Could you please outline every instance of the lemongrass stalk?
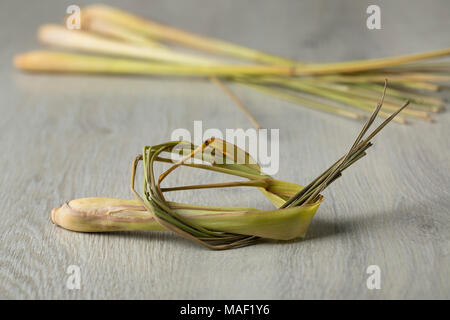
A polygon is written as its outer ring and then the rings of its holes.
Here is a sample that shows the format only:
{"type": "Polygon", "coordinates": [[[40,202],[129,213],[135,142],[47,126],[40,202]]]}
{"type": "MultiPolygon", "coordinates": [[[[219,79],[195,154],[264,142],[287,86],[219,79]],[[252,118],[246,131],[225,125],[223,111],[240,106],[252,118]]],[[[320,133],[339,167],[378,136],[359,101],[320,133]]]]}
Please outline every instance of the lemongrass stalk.
{"type": "MultiPolygon", "coordinates": [[[[377,102],[380,95],[360,87],[350,86],[342,86],[327,82],[311,81],[308,78],[304,79],[296,78],[292,79],[288,79],[276,77],[266,77],[261,79],[255,79],[252,81],[263,83],[272,83],[286,87],[290,89],[298,90],[333,100],[338,101],[357,108],[364,108],[365,110],[369,110],[371,106],[369,101],[373,101],[377,102]]],[[[431,122],[432,121],[427,111],[405,109],[403,114],[431,122]]],[[[404,100],[389,98],[384,99],[383,109],[393,112],[398,109],[398,105],[402,104],[404,100]]],[[[380,115],[384,117],[388,117],[388,114],[381,112],[380,115]]]]}
{"type": "Polygon", "coordinates": [[[280,98],[294,103],[299,104],[305,107],[330,113],[352,119],[356,119],[358,120],[363,118],[363,116],[359,114],[345,109],[332,106],[304,97],[293,95],[281,90],[267,87],[265,86],[247,83],[245,82],[239,82],[244,86],[252,88],[270,95],[275,96],[280,98]]]}
{"type": "MultiPolygon", "coordinates": [[[[201,66],[179,65],[169,65],[115,58],[105,58],[101,57],[77,54],[46,52],[41,52],[37,51],[20,55],[15,58],[14,63],[18,68],[28,71],[37,72],[63,72],[128,74],[147,75],[151,74],[158,75],[163,75],[210,76],[217,75],[221,76],[252,75],[267,75],[280,73],[280,67],[262,66],[201,66]]],[[[353,113],[349,111],[326,105],[307,99],[274,92],[273,90],[266,90],[266,92],[303,105],[324,111],[330,112],[355,119],[361,118],[358,114],[353,113]]],[[[351,104],[356,107],[369,110],[369,106],[363,106],[347,98],[339,97],[338,100],[351,104]]],[[[404,118],[398,118],[393,121],[405,123],[404,118]]],[[[324,94],[329,97],[334,95],[328,93],[324,94]]],[[[381,112],[380,115],[386,117],[385,113],[381,112]]]]}
{"type": "MultiPolygon", "coordinates": [[[[367,106],[370,106],[370,101],[377,102],[380,98],[373,95],[369,92],[357,90],[361,88],[354,88],[350,91],[340,91],[335,88],[327,88],[327,90],[341,95],[347,99],[353,100],[352,101],[357,104],[362,103],[364,104],[367,100],[367,106]]],[[[429,114],[427,111],[406,109],[401,113],[407,116],[413,117],[427,121],[432,122],[429,114]]],[[[386,97],[383,104],[383,109],[387,110],[392,112],[398,109],[398,105],[401,105],[404,101],[398,99],[386,97]]],[[[319,84],[316,87],[322,88],[319,84]]]]}
{"type": "MultiPolygon", "coordinates": [[[[233,233],[224,234],[223,229],[219,231],[205,228],[195,222],[190,221],[175,211],[165,199],[160,184],[164,178],[187,160],[204,151],[207,147],[214,147],[211,151],[231,159],[236,158],[229,155],[229,143],[211,138],[207,140],[201,145],[192,150],[185,156],[162,174],[156,182],[154,170],[154,162],[162,152],[173,152],[176,145],[181,142],[171,142],[155,146],[145,146],[142,154],[136,157],[132,167],[131,189],[136,196],[153,215],[159,223],[173,231],[189,239],[212,249],[226,249],[252,243],[256,240],[253,235],[248,237],[233,233]],[[137,165],[141,160],[143,164],[144,176],[143,190],[140,195],[135,189],[135,178],[137,165]]],[[[342,171],[364,155],[364,151],[370,146],[370,140],[374,136],[403,109],[407,106],[408,102],[388,118],[382,125],[377,128],[363,141],[365,134],[375,119],[382,105],[382,100],[361,131],[349,152],[339,161],[337,165],[332,167],[330,173],[325,176],[324,181],[319,184],[314,183],[312,187],[306,187],[303,195],[306,199],[297,198],[301,191],[282,205],[282,209],[307,206],[321,201],[322,197],[319,193],[340,176],[342,171]]],[[[242,168],[260,171],[260,168],[256,165],[245,164],[234,168],[238,171],[242,168]]],[[[261,188],[267,193],[271,192],[266,188],[261,188]]],[[[189,142],[184,144],[186,148],[190,146],[189,142]]],[[[248,158],[248,154],[241,155],[241,157],[248,158]]],[[[217,165],[213,161],[211,165],[217,165]]]]}
{"type": "Polygon", "coordinates": [[[103,5],[92,5],[82,9],[83,14],[83,18],[88,20],[99,18],[113,22],[116,24],[124,26],[136,32],[149,36],[149,37],[187,46],[193,48],[206,51],[211,53],[224,55],[271,64],[276,64],[291,65],[297,63],[292,60],[279,57],[241,46],[223,41],[200,36],[189,32],[171,27],[141,18],[124,11],[111,7],[103,5]]]}
{"type": "Polygon", "coordinates": [[[384,75],[385,79],[387,77],[392,78],[394,82],[408,81],[429,82],[438,82],[436,83],[450,82],[450,76],[446,75],[431,73],[405,71],[400,74],[390,73],[387,72],[382,75],[374,76],[373,81],[379,81],[384,75]]]}
{"type": "MultiPolygon", "coordinates": [[[[164,52],[170,54],[160,59],[174,62],[178,62],[186,64],[204,64],[215,63],[207,59],[196,60],[197,56],[192,56],[185,54],[180,54],[168,49],[162,48],[162,52],[157,50],[150,49],[148,44],[140,46],[131,45],[132,48],[127,47],[128,43],[121,43],[96,36],[89,33],[79,33],[74,37],[74,32],[69,36],[70,31],[63,28],[52,26],[47,26],[42,29],[41,37],[44,41],[48,41],[56,45],[81,49],[97,53],[102,53],[107,52],[110,54],[128,56],[139,58],[149,58],[157,56],[164,52]],[[147,49],[147,53],[143,53],[141,49],[147,49]]],[[[113,30],[117,29],[117,33],[124,39],[131,40],[131,42],[140,42],[144,43],[146,38],[139,34],[133,37],[134,32],[130,31],[129,26],[124,27],[93,14],[90,19],[88,13],[87,23],[87,27],[90,31],[90,25],[94,27],[100,23],[100,30],[105,30],[109,23],[113,30]],[[106,22],[106,26],[101,24],[106,22]]],[[[229,90],[222,83],[221,87],[246,114],[255,125],[255,120],[242,105],[236,97],[228,94],[229,90]]],[[[411,78],[404,76],[398,79],[399,81],[410,80],[435,80],[438,78],[432,78],[421,75],[413,74],[416,78],[411,78]]],[[[292,69],[292,73],[298,74],[302,74],[311,72],[309,64],[306,71],[304,67],[292,69]]],[[[429,89],[434,89],[433,85],[426,83],[417,83],[413,85],[429,89]]],[[[380,80],[373,75],[369,75],[370,78],[358,77],[358,81],[380,80]]],[[[414,116],[418,115],[426,118],[426,115],[407,110],[405,113],[414,116]]],[[[357,101],[353,100],[353,106],[360,108],[364,108],[357,101]]],[[[393,107],[388,103],[385,104],[385,108],[393,107]]],[[[351,101],[347,96],[344,100],[351,101]]],[[[365,106],[366,111],[371,107],[365,106]]],[[[381,115],[387,117],[382,111],[381,115]]],[[[346,77],[350,79],[355,77],[346,77]]],[[[256,127],[260,126],[257,123],[256,127]]]]}
{"type": "MultiPolygon", "coordinates": [[[[395,97],[401,99],[405,99],[409,98],[413,102],[429,107],[431,112],[439,112],[443,110],[445,102],[441,98],[435,97],[428,95],[410,92],[407,92],[389,87],[387,90],[387,94],[395,97]]],[[[375,91],[380,93],[383,89],[381,85],[374,83],[364,83],[364,84],[357,85],[363,88],[368,88],[375,91]]]]}
{"type": "MultiPolygon", "coordinates": [[[[409,108],[403,111],[403,114],[408,115],[412,115],[416,114],[420,117],[425,117],[429,116],[430,111],[434,113],[441,111],[442,106],[432,105],[419,101],[413,98],[413,93],[411,96],[409,108]]],[[[361,87],[353,87],[351,92],[345,91],[347,94],[357,96],[360,98],[377,101],[376,91],[367,88],[361,87]]],[[[393,95],[391,95],[384,100],[387,102],[386,109],[393,111],[396,106],[400,105],[405,101],[406,97],[401,98],[393,95]]],[[[409,96],[407,93],[406,96],[409,96]]]]}
{"type": "Polygon", "coordinates": [[[427,61],[425,62],[419,62],[409,63],[389,68],[381,70],[379,71],[394,72],[403,72],[406,70],[411,71],[428,72],[426,71],[439,72],[450,72],[450,61],[427,61]]]}
{"type": "MultiPolygon", "coordinates": [[[[286,79],[281,82],[280,80],[278,83],[290,88],[298,89],[306,92],[326,98],[341,102],[356,108],[366,111],[372,110],[371,106],[363,101],[346,96],[330,90],[324,90],[320,88],[311,86],[294,80],[286,79]]],[[[401,123],[406,123],[406,118],[399,116],[392,120],[401,123]]],[[[380,110],[379,115],[382,117],[387,118],[391,115],[380,110]]],[[[284,94],[280,97],[284,96],[289,97],[284,94]]],[[[296,98],[290,98],[294,100],[296,98]]],[[[266,92],[271,92],[270,90],[266,92]]]]}
{"type": "MultiPolygon", "coordinates": [[[[91,52],[122,56],[129,56],[137,58],[154,59],[163,61],[190,64],[208,65],[212,63],[205,58],[176,52],[168,49],[155,47],[151,48],[110,40],[87,32],[75,30],[69,30],[61,26],[53,25],[47,25],[40,28],[38,34],[39,40],[44,43],[61,47],[91,52]]],[[[285,71],[280,74],[299,75],[308,75],[329,73],[342,72],[351,72],[346,69],[339,70],[332,72],[323,72],[324,66],[317,64],[310,64],[302,67],[277,67],[285,71]]],[[[329,76],[322,79],[333,81],[357,81],[352,77],[338,76],[329,76]]]]}
{"type": "MultiPolygon", "coordinates": [[[[364,85],[360,86],[350,85],[346,85],[324,82],[315,82],[309,84],[329,90],[339,91],[339,92],[350,95],[355,95],[361,98],[378,101],[379,91],[369,86],[364,85]]],[[[410,104],[408,109],[406,110],[411,109],[428,112],[437,112],[440,110],[442,103],[442,99],[438,105],[428,103],[418,98],[428,98],[429,96],[422,95],[418,94],[411,94],[411,97],[417,97],[417,99],[409,99],[414,102],[410,104]]],[[[386,97],[384,101],[396,104],[400,104],[404,101],[410,96],[409,93],[399,94],[401,95],[394,95],[390,89],[388,92],[388,97],[386,97]]],[[[440,101],[437,97],[435,101],[440,101]]],[[[396,90],[400,93],[403,92],[396,90]]]]}
{"type": "Polygon", "coordinates": [[[83,8],[88,20],[91,17],[100,17],[128,27],[136,31],[153,37],[202,50],[220,54],[272,64],[286,64],[302,68],[298,72],[298,74],[321,74],[340,73],[364,71],[390,67],[422,60],[441,57],[450,55],[450,48],[415,54],[396,57],[332,63],[310,64],[305,65],[301,62],[270,55],[254,50],[215,39],[211,39],[141,18],[118,9],[102,5],[94,5],[83,8]]]}
{"type": "Polygon", "coordinates": [[[450,55],[450,47],[445,49],[437,50],[428,52],[408,55],[393,57],[374,59],[333,63],[309,64],[302,67],[301,74],[310,74],[321,75],[337,73],[346,73],[359,72],[380,69],[399,65],[411,62],[429,59],[442,57],[450,55]]]}
{"type": "MultiPolygon", "coordinates": [[[[423,103],[412,98],[412,94],[410,100],[413,102],[410,104],[408,109],[404,110],[403,114],[408,115],[408,114],[412,115],[415,113],[420,116],[426,116],[430,112],[434,113],[440,111],[441,107],[434,105],[423,103]]],[[[369,88],[353,86],[351,91],[345,90],[341,91],[342,92],[347,94],[353,96],[373,101],[378,101],[377,95],[376,91],[369,89],[369,88]]],[[[403,103],[406,97],[401,98],[393,95],[391,95],[385,98],[387,105],[383,106],[389,110],[394,111],[393,109],[397,106],[403,103]]],[[[337,87],[331,89],[340,91],[337,87]]],[[[317,84],[318,86],[322,86],[317,84]]],[[[408,96],[408,94],[405,95],[408,96]]]]}
{"type": "Polygon", "coordinates": [[[46,44],[63,48],[110,55],[126,57],[131,57],[145,59],[151,59],[168,62],[191,64],[198,64],[202,65],[207,64],[203,58],[185,53],[179,53],[160,47],[149,47],[136,45],[108,39],[89,32],[77,30],[70,30],[62,26],[56,25],[45,25],[39,28],[38,37],[41,42],[46,44]]]}
{"type": "MultiPolygon", "coordinates": [[[[153,48],[146,46],[137,46],[110,40],[106,38],[100,37],[88,32],[72,31],[59,26],[50,25],[42,26],[39,32],[39,36],[41,41],[55,45],[85,50],[85,51],[99,53],[105,53],[136,58],[154,58],[164,56],[165,61],[177,62],[181,62],[189,64],[206,64],[211,61],[199,61],[197,58],[193,59],[189,56],[184,54],[177,54],[170,50],[164,49],[153,48]],[[166,56],[167,52],[170,55],[166,56]]],[[[261,126],[259,124],[242,104],[238,98],[221,82],[214,77],[210,79],[223,90],[247,116],[257,129],[261,126]]]]}
{"type": "MultiPolygon", "coordinates": [[[[93,198],[77,199],[51,211],[51,220],[60,226],[70,230],[86,232],[132,230],[159,230],[168,229],[212,249],[227,249],[255,243],[260,238],[288,240],[304,236],[318,207],[323,200],[322,191],[340,176],[344,170],[364,156],[371,145],[371,139],[377,134],[406,107],[406,103],[366,137],[366,134],[373,123],[383,104],[384,92],[382,100],[369,118],[348,152],[317,178],[305,187],[277,180],[263,174],[260,167],[252,162],[240,163],[242,159],[253,160],[249,154],[242,150],[235,156],[231,154],[229,148],[238,149],[237,147],[222,140],[211,138],[196,147],[187,142],[175,141],[153,146],[145,146],[142,154],[137,156],[132,165],[131,188],[138,201],[109,198],[93,198]],[[263,210],[241,207],[218,207],[181,204],[166,201],[160,184],[169,174],[192,158],[202,158],[203,153],[210,148],[206,160],[213,167],[220,165],[215,162],[221,158],[233,159],[233,163],[219,164],[235,173],[251,171],[265,181],[258,179],[248,182],[247,186],[256,187],[277,206],[276,210],[263,210]],[[186,155],[155,179],[154,164],[163,152],[176,153],[187,151],[186,155]],[[137,165],[142,161],[143,165],[143,187],[141,195],[135,189],[135,181],[137,165]],[[214,161],[209,157],[213,154],[218,157],[214,161]],[[287,196],[280,196],[281,192],[287,196]]],[[[210,188],[220,186],[217,184],[184,186],[183,189],[197,189],[203,186],[210,188]]],[[[226,183],[221,186],[230,186],[234,183],[226,183]]]]}
{"type": "Polygon", "coordinates": [[[394,85],[417,90],[423,90],[427,91],[436,92],[440,90],[440,86],[435,84],[423,82],[401,82],[394,85]]]}
{"type": "MultiPolygon", "coordinates": [[[[185,218],[198,224],[204,228],[226,232],[262,237],[267,239],[286,240],[305,236],[307,230],[316,211],[319,206],[320,202],[313,205],[282,210],[261,210],[244,207],[221,207],[195,206],[169,202],[175,211],[185,218]]],[[[51,221],[57,225],[69,230],[83,232],[138,231],[169,231],[164,226],[157,222],[154,216],[137,200],[97,197],[99,198],[83,198],[70,201],[51,211],[51,221]]]]}
{"type": "MultiPolygon", "coordinates": [[[[223,82],[216,78],[211,80],[222,89],[235,103],[246,115],[255,127],[255,128],[259,128],[260,126],[254,118],[242,104],[238,98],[225,86],[223,82]]],[[[429,76],[425,74],[413,74],[407,73],[408,79],[411,77],[415,77],[415,79],[432,81],[433,80],[447,80],[443,76],[435,77],[429,76]]],[[[132,35],[136,34],[127,27],[121,27],[114,23],[110,23],[111,28],[114,29],[116,28],[126,30],[128,37],[125,37],[124,39],[133,43],[135,40],[132,35]]],[[[357,76],[357,81],[366,81],[369,79],[373,81],[377,81],[384,80],[381,76],[373,75],[357,76]]],[[[103,20],[101,18],[94,15],[91,15],[90,19],[85,19],[89,22],[87,28],[91,30],[90,26],[95,26],[96,22],[102,24],[103,20]]],[[[426,114],[416,113],[412,110],[405,110],[405,114],[413,116],[417,116],[423,118],[429,119],[426,114]]],[[[402,74],[402,78],[394,79],[396,81],[400,81],[405,78],[405,74],[402,74]]],[[[390,105],[387,102],[384,107],[389,109],[390,105]]],[[[374,92],[373,98],[377,99],[378,95],[374,92]]],[[[209,63],[214,63],[214,61],[206,59],[209,63]]],[[[391,107],[391,111],[395,110],[395,107],[391,107]]],[[[138,36],[142,38],[141,34],[138,36]]],[[[435,109],[431,110],[435,112],[435,109]]],[[[388,99],[385,100],[388,102],[388,99]]]]}
{"type": "MultiPolygon", "coordinates": [[[[426,108],[430,111],[435,112],[432,107],[441,107],[444,105],[444,101],[440,98],[427,95],[420,93],[407,92],[392,88],[387,89],[387,96],[386,101],[390,100],[399,101],[403,101],[407,98],[410,98],[411,101],[426,108]]],[[[361,94],[364,94],[365,96],[373,98],[378,97],[379,93],[383,90],[382,86],[375,83],[351,84],[342,85],[333,83],[323,82],[312,82],[311,85],[318,86],[325,88],[343,92],[349,92],[361,94]]]]}
{"type": "Polygon", "coordinates": [[[324,81],[335,82],[351,83],[356,82],[382,82],[388,77],[391,83],[404,82],[450,82],[450,77],[448,76],[430,74],[406,72],[402,72],[400,75],[394,74],[385,73],[381,74],[372,74],[368,73],[351,75],[332,75],[320,76],[310,79],[322,82],[324,81]]]}
{"type": "Polygon", "coordinates": [[[158,42],[150,38],[134,32],[129,29],[102,19],[86,19],[82,25],[83,29],[89,31],[108,37],[137,44],[160,48],[164,48],[164,46],[158,42]]]}
{"type": "Polygon", "coordinates": [[[262,75],[288,75],[292,74],[292,69],[281,66],[268,66],[260,65],[256,66],[234,65],[197,65],[167,64],[154,62],[142,61],[118,58],[102,57],[92,55],[67,53],[46,51],[32,51],[16,56],[14,59],[15,66],[20,69],[32,72],[53,72],[66,73],[70,72],[81,73],[127,74],[132,75],[167,75],[190,76],[220,76],[224,77],[262,75]]]}

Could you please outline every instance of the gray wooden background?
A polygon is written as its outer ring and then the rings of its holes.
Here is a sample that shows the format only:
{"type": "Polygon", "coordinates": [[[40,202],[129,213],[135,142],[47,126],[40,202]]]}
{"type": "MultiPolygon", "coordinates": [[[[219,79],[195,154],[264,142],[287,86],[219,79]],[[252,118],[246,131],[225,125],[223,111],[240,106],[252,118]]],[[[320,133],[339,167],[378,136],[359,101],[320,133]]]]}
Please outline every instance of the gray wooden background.
{"type": "MultiPolygon", "coordinates": [[[[130,163],[143,145],[167,141],[175,128],[193,129],[193,120],[203,120],[203,128],[247,128],[250,124],[222,92],[208,81],[155,77],[57,76],[24,74],[12,69],[13,54],[37,48],[36,29],[40,24],[60,21],[68,5],[89,3],[85,1],[8,1],[0,2],[0,169],[0,298],[14,299],[93,298],[207,299],[211,298],[280,299],[326,298],[339,299],[449,298],[449,209],[450,205],[449,112],[439,115],[435,124],[414,121],[407,125],[393,124],[377,138],[367,157],[349,171],[324,193],[326,200],[320,208],[305,240],[286,243],[267,243],[232,251],[212,252],[169,233],[145,233],[80,234],[54,227],[49,218],[50,210],[67,200],[89,196],[109,196],[132,198],[129,186],[130,163]],[[381,268],[381,290],[368,290],[366,268],[374,264],[381,268]],[[79,265],[81,272],[81,290],[67,290],[68,265],[79,265]]],[[[382,31],[368,31],[365,25],[367,1],[240,1],[163,0],[122,2],[123,8],[179,27],[275,53],[311,61],[329,61],[379,57],[449,47],[449,1],[369,1],[382,5],[382,31]]],[[[280,128],[281,166],[277,178],[305,184],[345,152],[363,123],[316,112],[237,86],[231,87],[266,128],[280,128]]],[[[266,207],[253,192],[222,189],[216,196],[204,197],[204,193],[175,193],[174,200],[211,204],[220,203],[266,207]]],[[[185,179],[195,180],[183,169],[172,181],[175,185],[185,179]]]]}

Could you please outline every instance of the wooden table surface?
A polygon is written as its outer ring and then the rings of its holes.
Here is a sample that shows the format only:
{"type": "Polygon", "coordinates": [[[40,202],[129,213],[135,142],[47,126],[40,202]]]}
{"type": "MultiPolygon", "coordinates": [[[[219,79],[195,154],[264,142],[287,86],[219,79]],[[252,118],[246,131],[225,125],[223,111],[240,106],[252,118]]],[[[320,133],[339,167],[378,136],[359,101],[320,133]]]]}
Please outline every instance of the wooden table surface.
{"type": "MultiPolygon", "coordinates": [[[[203,128],[249,128],[249,122],[217,87],[205,80],[158,77],[121,77],[66,75],[34,75],[18,72],[11,65],[13,54],[37,48],[36,29],[41,23],[60,22],[70,1],[47,1],[2,1],[0,5],[0,73],[0,165],[2,169],[0,189],[0,298],[15,299],[129,298],[168,299],[300,299],[309,298],[346,299],[449,298],[450,116],[448,112],[436,116],[437,123],[412,121],[407,125],[393,124],[377,137],[367,157],[348,171],[324,193],[326,200],[317,212],[306,239],[287,243],[266,243],[235,250],[212,252],[170,233],[133,232],[102,234],[84,234],[67,231],[52,224],[49,215],[51,209],[70,199],[91,196],[133,197],[129,189],[130,164],[143,145],[169,141],[172,130],[179,128],[193,129],[193,120],[203,120],[203,128]],[[369,290],[366,285],[368,265],[378,265],[381,272],[381,290],[369,290]],[[70,290],[66,285],[69,265],[80,266],[80,290],[70,290]]],[[[450,1],[270,1],[162,1],[128,1],[121,5],[124,9],[193,31],[282,55],[310,61],[331,61],[381,57],[449,47],[450,42],[449,21],[450,1]],[[370,31],[365,26],[368,3],[382,5],[382,30],[370,31]]],[[[265,128],[280,128],[281,163],[277,178],[305,184],[345,152],[363,123],[314,111],[235,85],[229,85],[265,128]]],[[[174,193],[173,200],[210,204],[224,203],[269,207],[253,192],[227,189],[215,193],[174,193]]],[[[193,177],[190,172],[182,170],[173,179],[173,184],[193,177]]],[[[81,6],[88,1],[76,1],[81,6]]]]}

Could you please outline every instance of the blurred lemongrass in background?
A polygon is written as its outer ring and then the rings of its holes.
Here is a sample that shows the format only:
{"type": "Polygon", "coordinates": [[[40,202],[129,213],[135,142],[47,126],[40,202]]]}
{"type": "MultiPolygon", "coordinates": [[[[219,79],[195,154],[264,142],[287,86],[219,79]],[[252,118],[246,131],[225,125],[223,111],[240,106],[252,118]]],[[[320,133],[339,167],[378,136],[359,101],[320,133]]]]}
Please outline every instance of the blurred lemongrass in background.
{"type": "Polygon", "coordinates": [[[58,25],[44,25],[39,29],[38,38],[43,43],[66,51],[33,51],[16,56],[14,62],[17,67],[24,70],[38,72],[60,72],[151,75],[196,76],[209,78],[223,90],[242,110],[256,128],[261,127],[257,121],[225,84],[221,80],[234,82],[303,106],[354,119],[364,118],[372,109],[382,91],[385,78],[389,79],[391,84],[379,116],[387,118],[406,98],[411,101],[410,108],[403,111],[402,116],[397,116],[394,121],[405,124],[407,117],[433,121],[429,114],[443,111],[445,101],[434,93],[450,81],[450,62],[432,60],[450,55],[450,48],[405,56],[376,59],[330,63],[308,63],[280,57],[223,41],[205,37],[141,18],[121,10],[103,5],[93,5],[82,9],[81,30],[70,30],[58,25]]]}

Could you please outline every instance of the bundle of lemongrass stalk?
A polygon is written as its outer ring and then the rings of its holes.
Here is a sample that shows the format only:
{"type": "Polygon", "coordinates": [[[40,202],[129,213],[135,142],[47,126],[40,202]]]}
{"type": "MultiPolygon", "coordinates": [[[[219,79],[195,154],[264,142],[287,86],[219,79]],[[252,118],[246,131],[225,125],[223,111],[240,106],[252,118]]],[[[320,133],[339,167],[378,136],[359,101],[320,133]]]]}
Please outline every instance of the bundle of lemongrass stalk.
{"type": "MultiPolygon", "coordinates": [[[[431,60],[450,55],[450,48],[405,56],[367,60],[330,63],[307,63],[263,53],[252,49],[226,42],[201,36],[141,18],[118,9],[102,5],[93,5],[82,9],[81,18],[81,30],[72,30],[56,25],[46,25],[40,28],[38,36],[41,42],[54,47],[76,51],[76,53],[48,51],[33,51],[16,56],[14,62],[19,69],[36,72],[62,72],[153,75],[195,76],[208,77],[222,88],[246,114],[255,126],[259,127],[258,123],[220,79],[232,81],[307,107],[354,119],[365,117],[383,90],[384,79],[389,78],[391,85],[379,116],[387,118],[406,98],[411,101],[410,107],[403,112],[404,116],[431,121],[430,113],[440,112],[444,106],[444,100],[433,95],[440,88],[440,84],[449,82],[450,62],[431,60]],[[198,50],[201,54],[186,53],[180,47],[198,50]],[[233,58],[233,64],[224,58],[233,58]]],[[[399,115],[393,120],[405,124],[406,119],[399,115]]]]}
{"type": "Polygon", "coordinates": [[[289,240],[304,236],[318,207],[323,200],[321,192],[340,176],[345,169],[366,155],[366,151],[371,145],[371,139],[403,110],[409,102],[396,111],[366,137],[367,132],[382,108],[383,98],[364,126],[348,152],[309,184],[305,187],[292,183],[278,180],[262,172],[260,167],[248,153],[227,142],[212,138],[197,147],[188,142],[176,141],[144,147],[142,154],[137,156],[132,166],[131,189],[138,200],[129,200],[113,198],[86,198],[73,200],[51,211],[51,218],[54,223],[66,229],[82,232],[95,232],[133,230],[170,230],[186,238],[201,244],[211,249],[227,249],[253,244],[262,239],[289,240]],[[274,210],[264,210],[247,207],[226,207],[197,205],[171,202],[166,200],[165,193],[174,191],[226,187],[255,187],[275,205],[274,210]],[[174,187],[160,187],[167,176],[180,166],[187,166],[198,169],[209,170],[246,179],[242,181],[193,185],[174,187]],[[141,160],[143,164],[143,188],[140,195],[135,189],[135,179],[137,166],[141,160]],[[170,168],[157,177],[154,168],[155,162],[173,163],[170,168]],[[180,161],[162,154],[182,155],[180,161]],[[199,160],[200,162],[187,161],[193,159],[199,160]]]}

